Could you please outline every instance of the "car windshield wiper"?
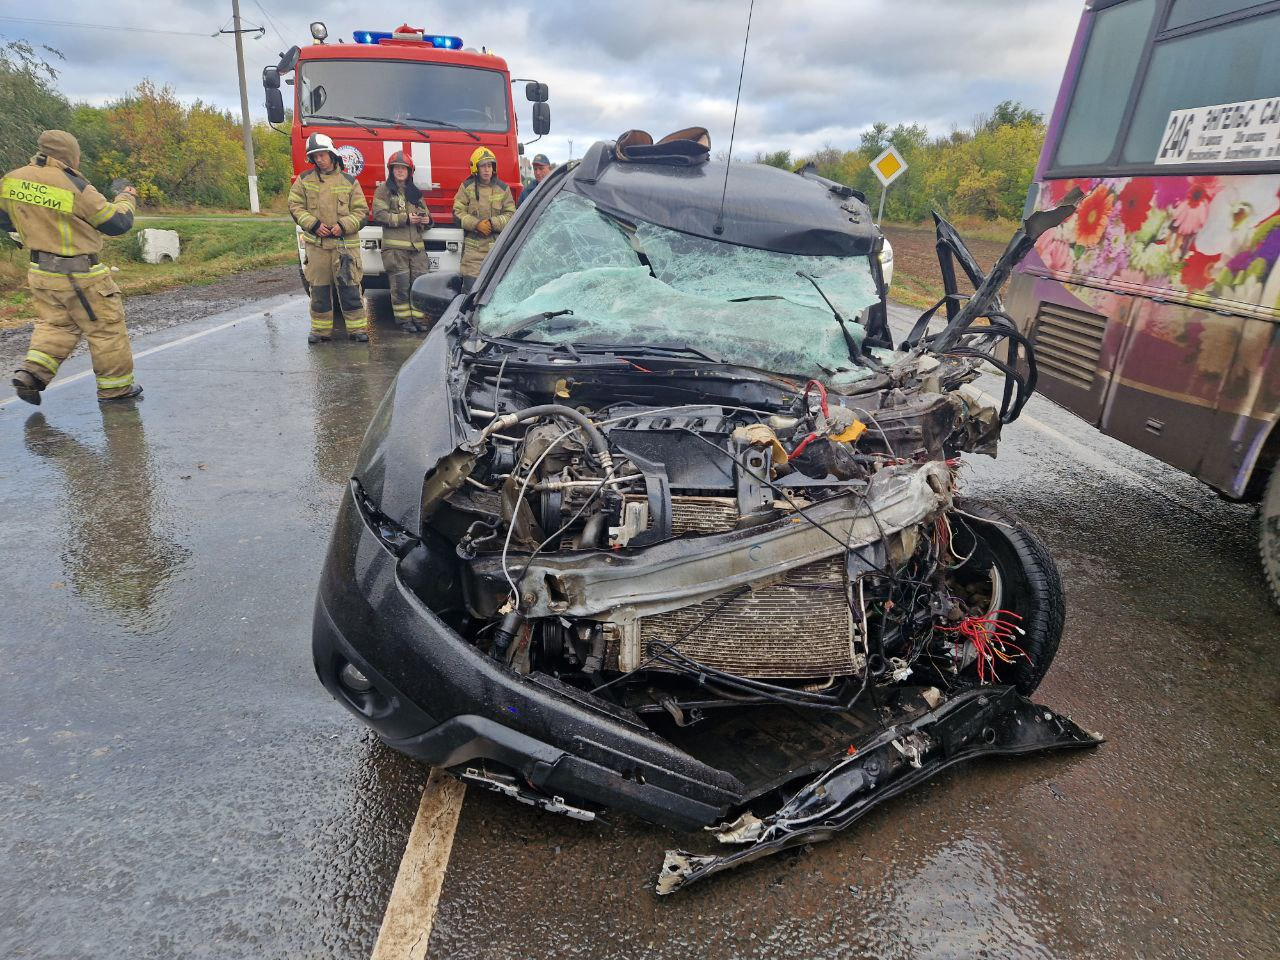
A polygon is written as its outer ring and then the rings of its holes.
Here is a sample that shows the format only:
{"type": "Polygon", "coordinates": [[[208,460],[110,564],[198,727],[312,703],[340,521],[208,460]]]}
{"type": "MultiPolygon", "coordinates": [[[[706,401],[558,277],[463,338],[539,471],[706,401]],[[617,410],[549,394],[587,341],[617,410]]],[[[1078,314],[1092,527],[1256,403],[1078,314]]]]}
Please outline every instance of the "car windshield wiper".
{"type": "Polygon", "coordinates": [[[802,270],[797,270],[796,275],[809,281],[830,309],[841,329],[848,349],[850,360],[857,364],[861,364],[861,352],[859,344],[848,329],[847,320],[827,296],[814,276],[802,270]]]}
{"type": "Polygon", "coordinates": [[[592,350],[606,350],[618,353],[640,353],[658,355],[666,355],[690,357],[712,363],[723,363],[727,362],[711,356],[696,348],[680,346],[641,344],[613,344],[593,342],[586,344],[578,344],[580,349],[585,348],[592,350]]]}
{"type": "Polygon", "coordinates": [[[492,335],[509,339],[521,339],[536,324],[546,320],[565,315],[573,315],[574,311],[570,309],[562,309],[555,311],[545,311],[528,316],[497,332],[492,335]]]}
{"type": "Polygon", "coordinates": [[[302,125],[307,126],[312,120],[325,121],[348,124],[359,127],[375,137],[377,134],[377,130],[361,122],[356,118],[334,115],[327,115],[311,114],[305,115],[302,119],[302,125]]]}
{"type": "Polygon", "coordinates": [[[467,134],[479,143],[482,139],[473,132],[458,124],[448,121],[438,119],[411,117],[406,117],[408,121],[435,126],[441,126],[456,129],[467,134]]]}

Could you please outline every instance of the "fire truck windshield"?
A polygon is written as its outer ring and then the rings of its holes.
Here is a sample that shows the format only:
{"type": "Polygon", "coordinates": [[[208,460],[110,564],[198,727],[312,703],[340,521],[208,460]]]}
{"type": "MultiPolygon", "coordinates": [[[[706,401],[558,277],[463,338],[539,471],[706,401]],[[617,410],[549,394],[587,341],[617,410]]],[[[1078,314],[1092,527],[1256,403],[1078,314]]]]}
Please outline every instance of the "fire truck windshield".
{"type": "MultiPolygon", "coordinates": [[[[415,125],[497,133],[509,131],[508,82],[503,72],[445,64],[402,61],[338,60],[309,60],[298,66],[299,107],[303,119],[319,115],[357,118],[363,115],[386,116],[399,123],[413,117],[415,125]]],[[[351,124],[361,126],[354,118],[351,124]]]]}

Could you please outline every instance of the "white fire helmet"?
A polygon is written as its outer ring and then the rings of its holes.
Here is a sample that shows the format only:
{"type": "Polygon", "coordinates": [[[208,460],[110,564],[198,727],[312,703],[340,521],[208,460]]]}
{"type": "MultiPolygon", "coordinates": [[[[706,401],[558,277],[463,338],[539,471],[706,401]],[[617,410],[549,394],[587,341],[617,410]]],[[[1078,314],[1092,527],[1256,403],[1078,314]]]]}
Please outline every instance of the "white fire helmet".
{"type": "Polygon", "coordinates": [[[333,155],[336,163],[341,164],[341,160],[333,141],[328,135],[320,133],[314,133],[309,136],[306,145],[306,154],[308,158],[313,160],[315,154],[327,152],[333,155]]]}

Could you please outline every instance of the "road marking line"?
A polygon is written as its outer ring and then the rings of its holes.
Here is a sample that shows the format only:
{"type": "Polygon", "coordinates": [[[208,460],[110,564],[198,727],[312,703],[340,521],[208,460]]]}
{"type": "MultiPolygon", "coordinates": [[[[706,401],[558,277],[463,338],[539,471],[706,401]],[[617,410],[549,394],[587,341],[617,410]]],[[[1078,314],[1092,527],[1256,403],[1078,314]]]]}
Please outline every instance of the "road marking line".
{"type": "MultiPolygon", "coordinates": [[[[242,316],[207,329],[133,354],[135,362],[147,356],[185,344],[247,321],[265,318],[266,310],[260,313],[242,316]]],[[[94,370],[90,369],[55,380],[45,388],[46,392],[94,375],[94,370]]],[[[0,400],[0,407],[19,401],[19,397],[15,396],[0,400]]]]}
{"type": "Polygon", "coordinates": [[[466,789],[465,784],[438,769],[433,769],[427,781],[370,960],[424,960],[466,789]]]}

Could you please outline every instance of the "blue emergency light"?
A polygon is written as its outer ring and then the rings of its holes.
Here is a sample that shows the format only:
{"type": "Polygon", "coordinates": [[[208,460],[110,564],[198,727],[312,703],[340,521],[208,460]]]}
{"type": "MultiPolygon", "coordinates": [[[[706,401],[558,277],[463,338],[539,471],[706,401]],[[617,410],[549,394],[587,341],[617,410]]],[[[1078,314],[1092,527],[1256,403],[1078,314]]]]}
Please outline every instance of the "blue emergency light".
{"type": "MultiPolygon", "coordinates": [[[[456,36],[436,35],[424,35],[420,41],[431,45],[435,48],[461,50],[463,46],[462,38],[456,36]]],[[[393,32],[380,31],[360,30],[353,33],[354,42],[361,44],[377,44],[384,40],[392,40],[394,36],[393,32]]]]}

